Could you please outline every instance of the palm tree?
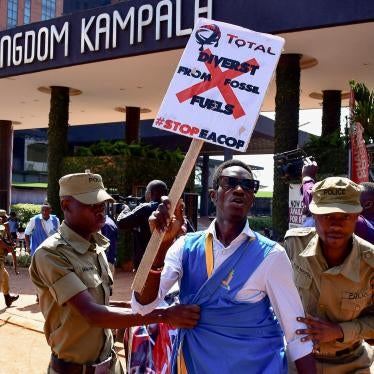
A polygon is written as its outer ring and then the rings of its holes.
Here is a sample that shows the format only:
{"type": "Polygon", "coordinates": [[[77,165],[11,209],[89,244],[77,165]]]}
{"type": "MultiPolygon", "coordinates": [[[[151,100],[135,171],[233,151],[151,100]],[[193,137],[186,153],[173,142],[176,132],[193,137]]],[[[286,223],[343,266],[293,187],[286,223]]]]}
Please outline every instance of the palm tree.
{"type": "MultiPolygon", "coordinates": [[[[298,142],[299,107],[300,87],[300,61],[301,55],[297,54],[283,54],[279,61],[276,72],[276,81],[277,89],[275,101],[276,112],[275,116],[274,149],[275,154],[291,150],[297,148],[298,142]]],[[[288,204],[289,186],[283,181],[277,168],[274,168],[274,185],[272,215],[273,221],[273,228],[276,238],[282,239],[288,227],[288,219],[289,211],[288,204]]]]}
{"type": "Polygon", "coordinates": [[[62,175],[61,167],[63,159],[67,156],[68,148],[68,127],[69,105],[69,88],[67,87],[51,86],[51,95],[48,132],[48,188],[47,192],[48,200],[52,207],[54,213],[61,217],[62,215],[59,199],[59,186],[58,181],[62,175]]]}
{"type": "Polygon", "coordinates": [[[341,104],[341,90],[323,90],[322,126],[322,137],[324,137],[336,133],[340,134],[340,126],[341,104]]]}

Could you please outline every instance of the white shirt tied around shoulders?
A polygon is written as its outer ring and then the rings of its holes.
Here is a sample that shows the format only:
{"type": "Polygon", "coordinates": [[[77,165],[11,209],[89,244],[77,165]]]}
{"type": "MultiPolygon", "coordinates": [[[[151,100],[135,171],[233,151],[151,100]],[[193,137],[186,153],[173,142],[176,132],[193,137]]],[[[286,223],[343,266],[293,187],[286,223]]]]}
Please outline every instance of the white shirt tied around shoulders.
{"type": "MultiPolygon", "coordinates": [[[[32,217],[28,223],[25,229],[25,235],[32,235],[32,233],[35,227],[35,220],[37,217],[41,218],[43,226],[44,229],[48,237],[49,236],[56,232],[55,231],[55,230],[52,219],[52,215],[49,216],[48,220],[43,219],[42,215],[38,213],[38,215],[32,217]]],[[[58,217],[57,220],[57,229],[59,228],[60,224],[58,217]]]]}
{"type": "MultiPolygon", "coordinates": [[[[297,290],[294,284],[291,264],[283,247],[277,243],[268,255],[250,277],[236,296],[237,301],[252,303],[260,301],[267,295],[284,332],[290,358],[294,361],[312,352],[313,347],[311,342],[300,342],[301,336],[295,334],[296,330],[306,328],[306,326],[295,319],[299,316],[304,316],[304,310],[297,290]]],[[[180,281],[183,275],[182,261],[185,238],[184,236],[176,240],[169,249],[166,256],[163,270],[161,274],[160,286],[157,299],[147,305],[139,304],[132,294],[132,308],[134,312],[143,315],[147,314],[157,307],[174,284],[180,281]]],[[[241,233],[226,247],[217,239],[214,220],[206,231],[213,235],[213,256],[214,260],[213,273],[228,257],[234,253],[247,238],[254,238],[254,234],[247,222],[241,233]]]]}

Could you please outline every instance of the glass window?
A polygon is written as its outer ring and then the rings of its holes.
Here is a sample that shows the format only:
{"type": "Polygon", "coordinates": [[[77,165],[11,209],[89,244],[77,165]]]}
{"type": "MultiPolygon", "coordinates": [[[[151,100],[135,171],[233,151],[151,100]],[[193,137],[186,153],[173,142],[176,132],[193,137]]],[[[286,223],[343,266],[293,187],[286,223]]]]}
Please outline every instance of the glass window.
{"type": "Polygon", "coordinates": [[[7,22],[7,28],[11,28],[16,26],[17,25],[18,11],[18,0],[8,0],[7,22]]]}
{"type": "Polygon", "coordinates": [[[24,24],[26,24],[30,23],[31,17],[31,0],[24,0],[24,24]]]}
{"type": "Polygon", "coordinates": [[[24,166],[24,170],[32,171],[47,172],[48,170],[47,159],[47,155],[48,145],[46,141],[34,139],[25,139],[25,153],[24,166]]]}
{"type": "Polygon", "coordinates": [[[42,5],[41,20],[47,20],[55,17],[56,9],[56,1],[54,0],[42,0],[42,5]]]}

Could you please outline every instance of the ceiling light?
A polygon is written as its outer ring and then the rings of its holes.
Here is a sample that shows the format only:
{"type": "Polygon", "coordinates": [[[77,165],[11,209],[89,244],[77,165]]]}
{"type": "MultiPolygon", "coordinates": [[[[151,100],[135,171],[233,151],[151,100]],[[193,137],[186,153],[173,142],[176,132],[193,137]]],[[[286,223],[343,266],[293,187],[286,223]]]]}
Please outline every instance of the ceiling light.
{"type": "MultiPolygon", "coordinates": [[[[126,113],[126,111],[125,107],[115,107],[114,110],[118,112],[125,113],[126,113]]],[[[150,113],[151,111],[150,109],[146,108],[141,108],[140,111],[141,114],[150,113]]]]}
{"type": "MultiPolygon", "coordinates": [[[[69,96],[77,96],[82,94],[82,92],[81,90],[69,87],[69,96]]],[[[51,94],[51,87],[49,86],[40,86],[42,87],[38,87],[38,91],[43,92],[41,93],[51,94]]]]}
{"type": "MultiPolygon", "coordinates": [[[[319,92],[313,92],[309,94],[309,97],[318,100],[322,100],[323,98],[323,94],[319,92]]],[[[344,100],[349,99],[350,95],[350,93],[349,92],[345,92],[341,94],[341,100],[344,100]]]]}
{"type": "Polygon", "coordinates": [[[302,70],[311,68],[317,65],[318,65],[318,60],[315,58],[304,54],[301,56],[300,63],[300,69],[302,70]]]}

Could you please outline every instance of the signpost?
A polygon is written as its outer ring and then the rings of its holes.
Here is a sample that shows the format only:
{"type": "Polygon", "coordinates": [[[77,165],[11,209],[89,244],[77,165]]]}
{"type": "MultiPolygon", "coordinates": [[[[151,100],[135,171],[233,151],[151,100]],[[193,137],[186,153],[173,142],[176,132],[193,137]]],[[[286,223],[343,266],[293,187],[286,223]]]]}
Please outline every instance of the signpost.
{"type": "Polygon", "coordinates": [[[303,197],[301,191],[301,184],[289,184],[289,228],[302,227],[304,221],[303,210],[304,206],[303,201],[303,197]]]}
{"type": "Polygon", "coordinates": [[[351,171],[350,176],[351,180],[358,184],[369,181],[369,170],[370,164],[365,142],[363,135],[364,130],[362,125],[358,122],[354,123],[351,123],[351,132],[350,137],[351,143],[350,152],[351,150],[350,169],[351,171]]]}
{"type": "MultiPolygon", "coordinates": [[[[182,193],[204,142],[208,142],[239,151],[244,152],[247,148],[259,114],[262,103],[284,45],[284,39],[271,35],[259,33],[233,25],[206,19],[199,19],[191,35],[154,122],[153,127],[190,137],[193,139],[170,192],[171,209],[173,212],[182,193]]],[[[134,291],[141,292],[164,235],[154,230],[132,285],[134,291]]]]}

